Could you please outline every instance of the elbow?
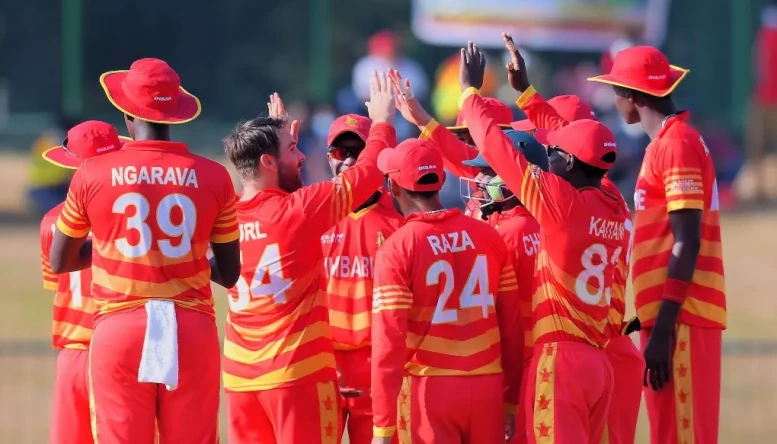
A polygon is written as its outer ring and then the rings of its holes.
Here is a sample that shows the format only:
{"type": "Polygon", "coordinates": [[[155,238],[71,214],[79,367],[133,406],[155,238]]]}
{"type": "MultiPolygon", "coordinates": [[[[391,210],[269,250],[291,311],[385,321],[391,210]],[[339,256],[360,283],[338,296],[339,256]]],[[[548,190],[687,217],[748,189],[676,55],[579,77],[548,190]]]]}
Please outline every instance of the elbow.
{"type": "Polygon", "coordinates": [[[64,263],[60,258],[54,256],[50,256],[50,266],[53,273],[57,274],[61,274],[65,272],[65,268],[64,263]]]}
{"type": "Polygon", "coordinates": [[[235,286],[240,276],[240,268],[238,267],[234,269],[227,270],[221,273],[222,285],[226,288],[231,288],[235,286]]]}

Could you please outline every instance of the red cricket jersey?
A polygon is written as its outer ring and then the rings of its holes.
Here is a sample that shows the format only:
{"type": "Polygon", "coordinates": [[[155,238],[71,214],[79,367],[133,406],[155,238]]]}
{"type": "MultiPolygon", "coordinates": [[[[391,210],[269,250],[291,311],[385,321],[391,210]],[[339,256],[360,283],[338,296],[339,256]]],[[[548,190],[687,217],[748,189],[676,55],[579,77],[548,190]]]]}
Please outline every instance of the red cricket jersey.
{"type": "Polygon", "coordinates": [[[531,359],[534,342],[533,337],[533,297],[537,289],[535,282],[535,275],[537,267],[537,259],[539,255],[540,231],[540,226],[525,207],[516,207],[500,214],[499,222],[496,229],[502,237],[510,253],[514,256],[515,273],[517,277],[518,291],[524,336],[523,360],[531,359]]]}
{"type": "Polygon", "coordinates": [[[669,221],[668,212],[686,209],[702,210],[701,245],[692,282],[678,320],[687,325],[716,328],[726,328],[726,311],[725,288],[717,187],[714,168],[710,154],[700,134],[686,122],[691,114],[684,112],[667,120],[664,127],[648,146],[636,185],[632,265],[633,283],[638,317],[644,326],[653,326],[661,302],[674,240],[669,221]]]}
{"type": "Polygon", "coordinates": [[[539,223],[541,229],[537,281],[538,289],[535,300],[534,344],[562,341],[584,342],[603,348],[613,333],[607,323],[614,279],[618,265],[625,253],[624,245],[628,242],[625,225],[628,216],[618,199],[597,188],[576,189],[566,181],[527,162],[521,153],[514,150],[511,142],[487,114],[481,97],[477,93],[462,97],[462,112],[466,121],[470,123],[470,133],[487,161],[500,176],[511,190],[518,190],[520,200],[539,223]]]}
{"type": "Polygon", "coordinates": [[[321,247],[321,236],[345,218],[380,187],[384,179],[376,164],[378,153],[387,147],[396,145],[396,132],[391,124],[374,124],[364,150],[355,164],[332,180],[307,186],[290,194],[279,190],[264,190],[249,200],[238,201],[237,208],[241,234],[242,273],[237,285],[229,291],[229,313],[225,331],[223,370],[224,387],[228,390],[240,392],[262,390],[311,382],[334,381],[336,377],[334,353],[328,319],[327,298],[323,280],[324,258],[321,247]]]}
{"type": "Polygon", "coordinates": [[[161,141],[139,141],[128,143],[119,151],[85,160],[74,175],[65,205],[56,227],[69,237],[82,238],[92,231],[93,241],[92,268],[92,295],[97,305],[96,320],[108,313],[141,307],[150,299],[169,300],[183,307],[214,315],[210,283],[210,267],[206,254],[210,242],[225,243],[238,239],[234,189],[229,173],[221,164],[189,152],[185,144],[161,141]]]}
{"type": "Polygon", "coordinates": [[[372,303],[375,254],[386,238],[394,232],[404,219],[396,210],[389,194],[386,190],[382,190],[380,199],[374,204],[350,214],[331,230],[321,237],[324,260],[324,273],[329,313],[329,321],[335,350],[353,350],[369,346],[371,338],[372,303]]]}
{"type": "MultiPolygon", "coordinates": [[[[621,332],[624,321],[626,308],[625,295],[628,278],[633,228],[630,211],[626,202],[619,189],[606,175],[602,180],[602,190],[618,200],[623,207],[628,218],[624,223],[625,232],[627,236],[624,240],[622,258],[618,263],[611,292],[612,296],[608,318],[615,335],[621,332]]],[[[521,109],[536,128],[552,130],[562,128],[570,123],[560,116],[554,108],[532,87],[525,91],[516,102],[521,109]]]]}
{"type": "Polygon", "coordinates": [[[404,375],[426,376],[469,376],[501,373],[504,367],[506,389],[505,400],[508,405],[517,405],[522,365],[522,331],[517,290],[518,286],[512,260],[502,239],[495,229],[464,215],[457,208],[432,214],[419,212],[411,215],[377,252],[373,313],[372,343],[372,389],[374,424],[381,437],[393,434],[397,419],[397,400],[404,375]]]}
{"type": "Polygon", "coordinates": [[[91,295],[91,268],[58,275],[52,272],[49,257],[56,222],[64,206],[64,202],[45,214],[42,219],[40,228],[41,250],[41,259],[44,289],[55,290],[53,313],[52,344],[55,349],[65,349],[88,350],[93,331],[93,320],[96,307],[91,295]]]}

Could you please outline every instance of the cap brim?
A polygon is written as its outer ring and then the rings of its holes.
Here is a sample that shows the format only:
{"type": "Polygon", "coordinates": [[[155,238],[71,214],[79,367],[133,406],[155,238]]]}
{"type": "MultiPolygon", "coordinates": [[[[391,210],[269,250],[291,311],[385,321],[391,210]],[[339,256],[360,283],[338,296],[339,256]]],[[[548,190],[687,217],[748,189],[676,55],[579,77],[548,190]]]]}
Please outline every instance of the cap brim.
{"type": "Polygon", "coordinates": [[[473,159],[463,161],[462,164],[467,166],[479,168],[490,168],[490,167],[485,160],[481,155],[479,155],[473,159]]]}
{"type": "Polygon", "coordinates": [[[366,139],[365,135],[359,133],[359,132],[349,128],[345,128],[335,133],[329,135],[327,141],[327,146],[331,146],[334,141],[340,136],[346,133],[352,133],[358,136],[362,141],[366,143],[366,139]]]}
{"type": "MultiPolygon", "coordinates": [[[[61,145],[50,148],[41,154],[43,159],[53,164],[63,168],[72,169],[76,169],[80,166],[84,159],[71,154],[64,149],[61,145]]],[[[120,142],[120,149],[128,142],[132,141],[131,137],[119,136],[120,142]]],[[[119,150],[109,151],[110,152],[114,152],[119,150]]]]}
{"type": "Polygon", "coordinates": [[[512,129],[525,132],[532,131],[536,129],[535,125],[528,119],[512,122],[510,125],[512,129]]]}
{"type": "Polygon", "coordinates": [[[122,84],[129,70],[107,72],[101,75],[100,82],[111,104],[125,114],[144,121],[162,124],[181,124],[189,122],[198,117],[201,111],[201,106],[199,99],[181,87],[176,109],[165,112],[142,107],[131,101],[123,91],[122,84]]]}
{"type": "Polygon", "coordinates": [[[648,85],[644,84],[626,76],[615,74],[609,74],[593,77],[586,79],[589,81],[607,84],[617,86],[642,92],[649,95],[657,97],[664,97],[672,93],[687,75],[691,70],[671,65],[669,74],[670,86],[667,88],[653,88],[648,85]]]}
{"type": "MultiPolygon", "coordinates": [[[[459,132],[468,131],[468,126],[466,125],[461,125],[459,126],[449,126],[445,128],[449,130],[450,131],[455,132],[459,132]]],[[[504,129],[513,129],[511,125],[512,124],[498,124],[498,127],[504,129]]]]}

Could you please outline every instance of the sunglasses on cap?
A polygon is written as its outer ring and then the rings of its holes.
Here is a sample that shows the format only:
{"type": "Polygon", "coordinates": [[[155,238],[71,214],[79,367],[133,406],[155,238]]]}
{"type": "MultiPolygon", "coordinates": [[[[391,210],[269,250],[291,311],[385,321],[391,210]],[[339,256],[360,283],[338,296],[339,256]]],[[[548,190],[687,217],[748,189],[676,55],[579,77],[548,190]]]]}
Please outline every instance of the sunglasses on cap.
{"type": "Polygon", "coordinates": [[[80,157],[78,156],[70,150],[68,149],[67,145],[68,141],[68,137],[67,137],[62,141],[61,146],[66,153],[70,155],[76,157],[80,157]]]}
{"type": "Polygon", "coordinates": [[[343,161],[349,158],[357,158],[358,156],[364,148],[364,146],[329,146],[328,149],[328,153],[335,159],[339,161],[343,161]]]}

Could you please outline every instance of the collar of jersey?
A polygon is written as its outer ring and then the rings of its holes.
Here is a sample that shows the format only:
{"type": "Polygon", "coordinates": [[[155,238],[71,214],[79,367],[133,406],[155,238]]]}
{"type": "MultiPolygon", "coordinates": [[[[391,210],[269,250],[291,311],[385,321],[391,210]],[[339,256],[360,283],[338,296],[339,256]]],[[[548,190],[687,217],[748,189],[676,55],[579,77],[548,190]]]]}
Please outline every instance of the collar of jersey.
{"type": "Polygon", "coordinates": [[[454,216],[461,215],[461,211],[457,208],[453,208],[437,213],[431,213],[421,212],[421,211],[413,213],[406,218],[403,225],[413,221],[430,222],[435,222],[447,219],[454,216]]]}
{"type": "Polygon", "coordinates": [[[687,121],[690,117],[690,112],[686,110],[687,111],[682,111],[673,116],[668,119],[663,127],[656,136],[656,140],[660,138],[672,127],[674,123],[681,121],[687,121]]]}
{"type": "Polygon", "coordinates": [[[527,215],[531,215],[529,211],[523,206],[520,205],[504,212],[500,213],[500,219],[505,218],[510,218],[518,216],[527,215]]]}
{"type": "Polygon", "coordinates": [[[143,141],[134,141],[128,142],[122,147],[122,151],[131,150],[160,151],[167,151],[184,152],[188,151],[187,145],[181,142],[149,140],[145,140],[143,141]]]}

